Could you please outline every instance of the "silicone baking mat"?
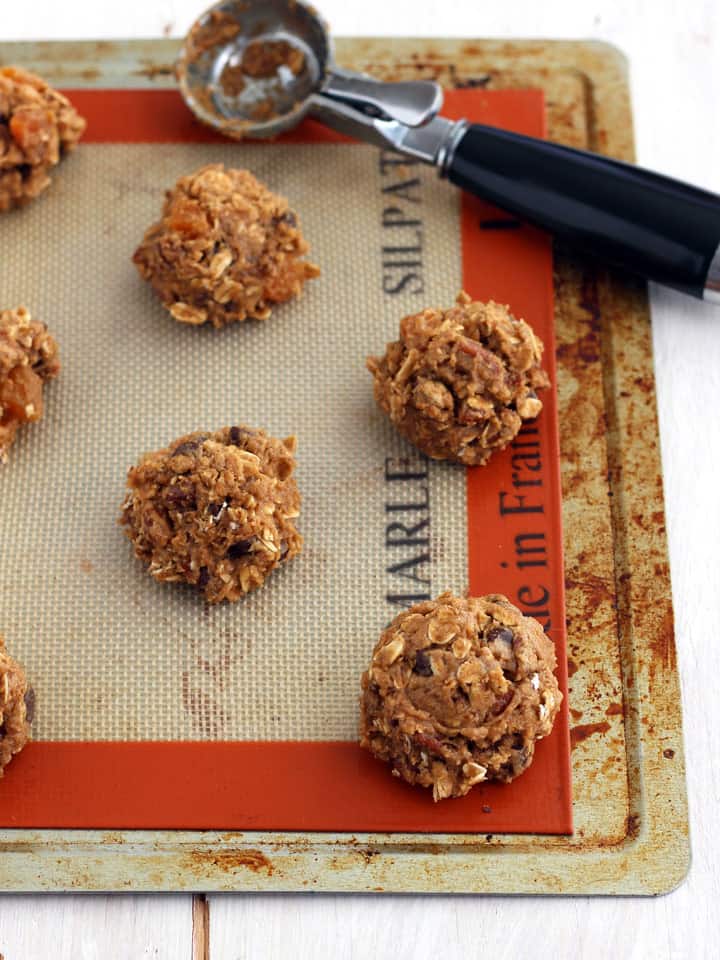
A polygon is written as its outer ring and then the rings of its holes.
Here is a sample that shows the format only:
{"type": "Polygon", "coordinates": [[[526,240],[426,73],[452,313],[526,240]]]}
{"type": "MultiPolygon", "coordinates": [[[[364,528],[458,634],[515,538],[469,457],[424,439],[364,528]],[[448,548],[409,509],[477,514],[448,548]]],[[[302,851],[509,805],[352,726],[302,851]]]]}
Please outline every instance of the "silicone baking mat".
{"type": "MultiPolygon", "coordinates": [[[[477,298],[500,300],[531,322],[546,343],[546,365],[555,380],[551,251],[546,239],[440,181],[432,170],[333,134],[311,122],[273,144],[229,145],[194,123],[174,91],[84,90],[69,93],[90,124],[80,150],[64,164],[46,198],[1,222],[0,288],[4,307],[25,302],[59,339],[64,371],[48,389],[45,420],[22,433],[0,478],[2,625],[9,647],[25,664],[37,693],[36,738],[8,769],[0,788],[0,822],[5,826],[570,833],[572,829],[567,704],[529,771],[509,786],[484,785],[462,800],[434,805],[429,794],[398,782],[356,746],[359,679],[379,631],[401,607],[443,591],[502,592],[545,624],[558,649],[559,679],[566,692],[558,439],[554,390],[544,394],[545,410],[490,467],[470,471],[425,460],[398,436],[375,406],[364,358],[395,337],[400,317],[429,305],[450,305],[461,286],[477,298]],[[206,607],[192,591],[152,582],[115,524],[127,468],[140,454],[195,428],[213,429],[236,421],[263,427],[278,435],[296,432],[305,552],[260,590],[234,606],[206,607]],[[297,302],[279,307],[266,324],[246,323],[220,331],[183,327],[171,320],[136,274],[129,257],[147,225],[157,217],[164,190],[181,174],[213,161],[249,168],[297,207],[322,275],[297,302]]],[[[448,91],[446,112],[542,136],[544,105],[539,91],[448,91]]]]}

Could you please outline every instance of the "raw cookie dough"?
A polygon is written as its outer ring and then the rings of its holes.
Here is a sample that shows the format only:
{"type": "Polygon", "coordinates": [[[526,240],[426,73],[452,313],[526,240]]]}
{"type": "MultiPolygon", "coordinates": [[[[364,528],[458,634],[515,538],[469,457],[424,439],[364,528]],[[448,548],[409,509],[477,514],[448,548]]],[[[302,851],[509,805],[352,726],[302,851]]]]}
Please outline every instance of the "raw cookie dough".
{"type": "Polygon", "coordinates": [[[222,164],[211,164],[188,176],[182,177],[167,194],[161,220],[149,228],[133,257],[141,276],[150,282],[163,303],[177,321],[192,324],[211,323],[216,328],[248,318],[267,319],[271,314],[271,305],[300,295],[305,281],[320,275],[318,266],[301,259],[309,248],[301,233],[297,216],[289,207],[286,199],[271,192],[246,170],[225,169],[222,164]]]}
{"type": "Polygon", "coordinates": [[[562,699],[555,676],[556,659],[553,645],[537,621],[525,616],[501,594],[469,599],[444,593],[437,600],[424,602],[398,615],[377,642],[369,669],[362,677],[361,714],[361,744],[378,758],[391,764],[393,773],[410,783],[432,788],[434,800],[465,795],[475,784],[488,780],[511,781],[531,765],[536,741],[550,733],[562,699]]]}
{"type": "Polygon", "coordinates": [[[39,77],[15,67],[0,68],[0,213],[30,202],[50,185],[49,171],[58,164],[64,154],[74,149],[87,124],[66,98],[39,77]]]}
{"type": "Polygon", "coordinates": [[[400,323],[400,340],[388,344],[383,357],[368,357],[367,365],[374,378],[374,396],[401,434],[431,458],[451,460],[468,465],[485,465],[493,452],[507,446],[518,433],[524,420],[535,418],[543,407],[535,391],[549,386],[549,378],[540,366],[543,344],[526,322],[514,318],[507,307],[493,302],[475,302],[463,291],[451,310],[430,309],[405,317],[400,323]]]}
{"type": "Polygon", "coordinates": [[[7,653],[2,636],[0,636],[0,777],[2,777],[4,769],[14,756],[23,748],[30,737],[34,708],[34,692],[28,684],[23,667],[7,653]]]}
{"type": "Polygon", "coordinates": [[[24,423],[40,420],[43,410],[42,388],[45,382],[57,376],[60,369],[57,353],[57,345],[44,323],[33,321],[29,312],[21,306],[16,310],[0,311],[0,464],[7,462],[9,448],[19,427],[24,423]]]}
{"type": "Polygon", "coordinates": [[[159,581],[182,581],[198,586],[209,602],[234,601],[262,584],[274,568],[299,554],[303,541],[295,526],[300,507],[300,496],[293,476],[296,438],[276,439],[259,430],[234,425],[211,433],[196,432],[182,437],[163,449],[146,455],[128,473],[129,492],[123,505],[121,520],[139,558],[148,564],[150,574],[159,581]]]}
{"type": "Polygon", "coordinates": [[[241,62],[243,73],[247,76],[255,78],[268,78],[276,75],[280,67],[287,67],[294,76],[300,75],[305,66],[305,56],[300,48],[292,45],[284,40],[252,41],[245,47],[241,62]]]}
{"type": "Polygon", "coordinates": [[[187,39],[188,49],[188,60],[192,63],[198,60],[203,54],[217,46],[225,45],[236,38],[242,31],[242,26],[232,14],[222,10],[212,9],[194,25],[187,39]]]}

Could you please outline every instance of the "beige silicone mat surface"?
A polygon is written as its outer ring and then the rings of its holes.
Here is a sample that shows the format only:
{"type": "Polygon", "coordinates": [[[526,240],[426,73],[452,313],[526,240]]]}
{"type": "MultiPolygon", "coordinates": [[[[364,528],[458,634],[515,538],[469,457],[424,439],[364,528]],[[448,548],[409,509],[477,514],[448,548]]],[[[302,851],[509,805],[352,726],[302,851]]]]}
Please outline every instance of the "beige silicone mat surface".
{"type": "Polygon", "coordinates": [[[387,601],[388,594],[430,594],[467,588],[465,471],[421,462],[375,408],[364,358],[395,337],[399,318],[428,304],[449,305],[461,288],[459,194],[428,168],[412,167],[424,224],[423,281],[391,297],[383,292],[383,179],[376,148],[347,144],[204,145],[87,145],[66,161],[50,192],[38,203],[0,223],[2,307],[24,306],[47,323],[60,344],[62,373],[47,389],[44,421],[22,431],[0,478],[0,586],[3,596],[3,633],[32,678],[37,696],[37,740],[355,739],[359,678],[379,631],[399,608],[387,601]],[[302,555],[239,604],[209,607],[189,588],[157,583],[148,576],[116,522],[128,467],[142,454],[194,429],[213,429],[242,422],[299,438],[297,479],[304,501],[299,525],[307,543],[302,555]],[[266,323],[246,322],[221,331],[179,325],[168,316],[129,260],[145,229],[159,214],[164,190],[180,176],[209,161],[247,167],[295,206],[322,274],[297,302],[280,306],[266,323]],[[402,514],[416,523],[430,517],[431,547],[385,548],[386,503],[423,502],[423,484],[428,483],[430,508],[402,514]],[[385,481],[386,458],[406,457],[428,481],[385,481]],[[389,573],[388,568],[428,552],[430,558],[389,573]]]}

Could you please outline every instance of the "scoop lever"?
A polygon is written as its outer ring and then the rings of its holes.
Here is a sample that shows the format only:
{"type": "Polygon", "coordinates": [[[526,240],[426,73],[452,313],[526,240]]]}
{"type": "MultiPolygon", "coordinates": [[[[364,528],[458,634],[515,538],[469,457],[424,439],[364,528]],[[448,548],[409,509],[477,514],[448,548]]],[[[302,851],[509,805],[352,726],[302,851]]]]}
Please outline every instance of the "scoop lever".
{"type": "Polygon", "coordinates": [[[417,127],[426,124],[438,114],[443,104],[443,95],[441,87],[433,81],[381,82],[359,73],[340,69],[335,66],[327,74],[319,93],[333,101],[346,104],[366,116],[384,120],[395,121],[409,127],[417,127]]]}

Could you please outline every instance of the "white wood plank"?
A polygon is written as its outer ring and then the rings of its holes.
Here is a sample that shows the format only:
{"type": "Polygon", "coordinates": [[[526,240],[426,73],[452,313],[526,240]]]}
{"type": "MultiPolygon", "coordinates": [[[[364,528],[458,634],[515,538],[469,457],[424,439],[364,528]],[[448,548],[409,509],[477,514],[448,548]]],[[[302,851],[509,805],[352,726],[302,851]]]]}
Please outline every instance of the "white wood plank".
{"type": "Polygon", "coordinates": [[[495,960],[530,958],[534,960],[597,960],[601,957],[618,957],[627,960],[707,958],[692,940],[673,953],[668,937],[666,900],[653,901],[516,898],[377,896],[281,896],[213,897],[211,911],[211,960],[315,958],[328,957],[351,960],[461,960],[489,955],[495,960]],[[627,922],[632,912],[632,930],[627,922]]]}
{"type": "Polygon", "coordinates": [[[0,896],[0,955],[6,960],[47,960],[51,957],[61,960],[175,960],[191,960],[192,926],[191,896],[136,896],[129,895],[19,896],[0,896]]]}

